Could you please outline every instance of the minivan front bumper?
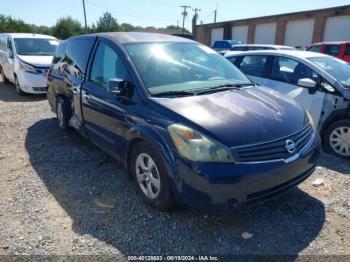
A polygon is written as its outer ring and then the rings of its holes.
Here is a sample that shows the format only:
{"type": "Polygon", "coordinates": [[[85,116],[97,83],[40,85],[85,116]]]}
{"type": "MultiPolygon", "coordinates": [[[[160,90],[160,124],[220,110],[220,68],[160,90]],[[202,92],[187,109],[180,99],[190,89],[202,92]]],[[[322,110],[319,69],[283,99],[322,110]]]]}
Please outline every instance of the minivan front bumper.
{"type": "Polygon", "coordinates": [[[176,161],[181,182],[177,184],[177,192],[181,201],[188,205],[200,208],[211,206],[219,206],[232,207],[239,203],[250,201],[266,197],[273,194],[284,191],[299,184],[311,175],[314,171],[319,154],[319,139],[315,137],[308,147],[294,159],[288,163],[282,160],[278,161],[269,161],[257,163],[237,163],[233,164],[217,163],[196,163],[184,160],[178,157],[176,161]]]}
{"type": "Polygon", "coordinates": [[[46,78],[44,74],[35,74],[22,70],[18,70],[17,73],[18,80],[21,88],[24,92],[32,94],[43,94],[47,92],[47,87],[46,78]]]}

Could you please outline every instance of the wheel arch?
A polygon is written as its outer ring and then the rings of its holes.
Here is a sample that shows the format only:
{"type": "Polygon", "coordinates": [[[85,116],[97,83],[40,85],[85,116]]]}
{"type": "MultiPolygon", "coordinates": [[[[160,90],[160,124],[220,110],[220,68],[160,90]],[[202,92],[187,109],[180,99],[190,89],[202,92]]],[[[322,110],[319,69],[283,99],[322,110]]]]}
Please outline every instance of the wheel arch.
{"type": "Polygon", "coordinates": [[[329,127],[329,126],[338,121],[350,119],[350,108],[346,108],[348,109],[338,110],[333,112],[327,119],[323,125],[320,132],[321,138],[322,136],[322,143],[324,143],[323,141],[324,141],[327,130],[329,127]]]}

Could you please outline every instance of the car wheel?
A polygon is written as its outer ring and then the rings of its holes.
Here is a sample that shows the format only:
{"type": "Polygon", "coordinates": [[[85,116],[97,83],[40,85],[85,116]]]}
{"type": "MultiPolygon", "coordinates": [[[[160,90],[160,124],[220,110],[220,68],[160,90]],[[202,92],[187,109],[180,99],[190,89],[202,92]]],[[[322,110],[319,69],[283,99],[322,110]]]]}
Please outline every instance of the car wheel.
{"type": "Polygon", "coordinates": [[[17,94],[22,96],[27,94],[24,92],[23,92],[21,88],[18,80],[16,76],[15,78],[15,82],[16,90],[17,94]]]}
{"type": "Polygon", "coordinates": [[[325,146],[327,151],[339,157],[350,159],[350,120],[343,120],[335,122],[328,127],[325,133],[325,146]]]}
{"type": "Polygon", "coordinates": [[[0,77],[1,79],[0,80],[4,83],[9,83],[9,81],[6,77],[2,69],[2,67],[0,67],[0,77]]]}
{"type": "Polygon", "coordinates": [[[170,187],[169,180],[166,168],[164,163],[162,159],[159,155],[151,146],[144,142],[139,142],[133,149],[131,155],[131,172],[137,187],[144,200],[154,207],[160,210],[166,210],[170,208],[173,204],[170,187]]]}
{"type": "Polygon", "coordinates": [[[60,97],[58,97],[56,101],[57,101],[56,106],[56,112],[59,128],[66,131],[70,129],[69,122],[71,115],[71,110],[70,105],[67,99],[60,97]]]}

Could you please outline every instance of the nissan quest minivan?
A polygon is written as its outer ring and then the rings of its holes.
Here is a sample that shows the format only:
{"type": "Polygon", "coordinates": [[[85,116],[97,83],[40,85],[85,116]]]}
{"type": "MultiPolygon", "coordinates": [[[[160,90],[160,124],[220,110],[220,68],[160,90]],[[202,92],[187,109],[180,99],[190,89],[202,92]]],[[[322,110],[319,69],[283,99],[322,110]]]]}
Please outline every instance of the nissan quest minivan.
{"type": "Polygon", "coordinates": [[[128,32],[96,34],[74,37],[60,44],[56,51],[48,76],[48,99],[52,110],[57,114],[58,125],[63,131],[72,127],[89,140],[122,162],[126,167],[143,199],[158,209],[167,209],[175,203],[183,203],[196,207],[227,206],[232,207],[239,203],[262,198],[286,190],[299,184],[313,173],[319,152],[319,143],[309,116],[296,102],[281,94],[272,93],[268,88],[256,86],[238,69],[222,56],[206,46],[191,40],[168,35],[128,32]]]}
{"type": "Polygon", "coordinates": [[[47,89],[46,78],[46,73],[50,66],[55,50],[59,43],[57,39],[51,36],[37,34],[21,33],[8,33],[4,34],[0,34],[0,72],[1,80],[5,82],[11,82],[15,84],[17,93],[21,95],[28,93],[37,94],[46,93],[47,89]]]}

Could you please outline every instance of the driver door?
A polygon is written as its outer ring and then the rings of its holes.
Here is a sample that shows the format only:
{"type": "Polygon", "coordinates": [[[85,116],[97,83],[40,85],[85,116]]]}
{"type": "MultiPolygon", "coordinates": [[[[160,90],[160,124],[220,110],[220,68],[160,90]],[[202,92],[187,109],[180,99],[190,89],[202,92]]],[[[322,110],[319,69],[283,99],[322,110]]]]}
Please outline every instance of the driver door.
{"type": "Polygon", "coordinates": [[[322,111],[325,95],[325,93],[318,90],[315,92],[310,92],[309,88],[298,86],[298,80],[305,78],[309,78],[319,84],[321,76],[305,65],[295,60],[289,58],[278,56],[274,56],[273,59],[270,78],[268,80],[265,84],[266,86],[271,88],[292,98],[302,106],[312,117],[314,121],[316,127],[318,126],[322,111]]]}
{"type": "Polygon", "coordinates": [[[6,46],[6,51],[5,60],[3,66],[3,70],[6,77],[7,78],[12,82],[14,82],[14,59],[13,55],[10,58],[9,55],[8,50],[10,50],[12,54],[14,54],[13,52],[13,48],[12,41],[10,37],[7,37],[6,46]]]}

